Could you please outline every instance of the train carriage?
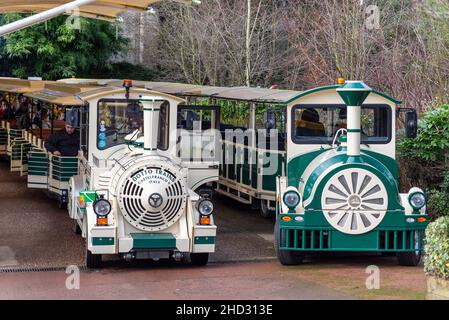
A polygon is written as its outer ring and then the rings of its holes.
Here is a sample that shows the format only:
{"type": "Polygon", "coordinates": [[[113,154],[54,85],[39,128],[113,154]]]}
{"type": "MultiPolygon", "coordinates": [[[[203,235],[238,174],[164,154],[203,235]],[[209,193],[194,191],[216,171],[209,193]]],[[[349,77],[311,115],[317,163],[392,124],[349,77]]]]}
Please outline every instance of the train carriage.
{"type": "Polygon", "coordinates": [[[253,204],[260,202],[264,217],[271,208],[276,211],[275,246],[279,260],[284,264],[302,263],[305,253],[324,251],[330,252],[341,251],[383,252],[396,253],[401,265],[417,265],[421,257],[423,232],[427,224],[426,201],[423,191],[415,187],[405,193],[400,193],[398,187],[398,166],[396,160],[396,121],[400,112],[406,112],[408,137],[416,134],[416,112],[406,108],[399,108],[400,101],[380,92],[370,89],[360,82],[343,82],[337,85],[317,88],[303,92],[240,87],[232,88],[192,86],[164,83],[147,83],[146,87],[198,100],[205,99],[222,107],[238,113],[236,106],[245,109],[239,114],[247,119],[245,123],[222,124],[221,131],[228,129],[237,133],[227,136],[223,134],[223,155],[217,191],[240,201],[253,204]]]}
{"type": "MultiPolygon", "coordinates": [[[[26,130],[23,128],[18,128],[17,119],[13,119],[5,119],[1,121],[0,128],[0,155],[7,155],[11,160],[11,171],[21,172],[22,167],[21,164],[21,144],[29,142],[26,136],[26,130]]],[[[25,80],[13,78],[0,78],[0,92],[5,100],[12,105],[24,94],[39,91],[43,89],[47,83],[51,83],[51,81],[33,80],[25,80]]],[[[31,112],[28,116],[32,116],[31,112]]]]}
{"type": "Polygon", "coordinates": [[[61,183],[53,191],[59,191],[61,197],[67,197],[69,214],[75,223],[75,230],[87,239],[86,262],[88,267],[101,267],[102,256],[107,254],[120,255],[127,259],[153,258],[189,259],[194,264],[207,264],[210,251],[214,253],[216,229],[213,216],[214,209],[208,185],[218,179],[218,161],[215,153],[219,143],[213,133],[219,123],[219,113],[216,108],[204,106],[188,106],[181,98],[150,90],[132,87],[132,81],[126,81],[123,87],[102,86],[82,88],[75,84],[59,83],[42,91],[27,96],[39,101],[69,107],[71,117],[76,114],[80,125],[81,147],[78,157],[57,157],[41,149],[32,149],[29,158],[28,181],[30,187],[54,188],[54,180],[61,183]],[[197,130],[190,131],[185,127],[189,120],[182,117],[191,109],[200,109],[206,117],[192,122],[197,130]],[[199,147],[200,157],[184,156],[182,149],[191,143],[193,152],[199,147]]]}

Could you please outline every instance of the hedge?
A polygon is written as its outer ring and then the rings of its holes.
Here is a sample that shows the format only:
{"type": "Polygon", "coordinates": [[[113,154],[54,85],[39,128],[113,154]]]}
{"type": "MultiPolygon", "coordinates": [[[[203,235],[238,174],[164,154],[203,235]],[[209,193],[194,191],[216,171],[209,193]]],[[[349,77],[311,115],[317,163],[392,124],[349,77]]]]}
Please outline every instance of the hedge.
{"type": "Polygon", "coordinates": [[[444,279],[449,279],[449,216],[444,216],[429,224],[426,229],[425,262],[425,272],[429,275],[444,279]]]}

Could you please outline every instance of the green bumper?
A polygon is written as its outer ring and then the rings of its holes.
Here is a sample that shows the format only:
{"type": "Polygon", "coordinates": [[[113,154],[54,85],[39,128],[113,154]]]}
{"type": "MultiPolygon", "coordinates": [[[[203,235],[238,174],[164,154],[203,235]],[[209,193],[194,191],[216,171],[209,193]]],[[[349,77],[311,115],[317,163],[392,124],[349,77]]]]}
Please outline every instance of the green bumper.
{"type": "Polygon", "coordinates": [[[427,215],[406,215],[400,212],[388,212],[380,225],[373,230],[364,234],[356,235],[345,234],[334,229],[325,219],[321,212],[313,211],[315,212],[306,212],[302,221],[294,220],[299,215],[291,214],[284,214],[279,217],[279,230],[274,231],[280,233],[279,250],[286,250],[313,251],[342,251],[375,252],[408,252],[422,250],[422,237],[427,224],[427,215]],[[426,218],[426,222],[416,222],[410,223],[405,220],[411,217],[415,218],[422,217],[426,218]],[[281,219],[284,215],[293,218],[289,221],[285,221],[281,219]]]}

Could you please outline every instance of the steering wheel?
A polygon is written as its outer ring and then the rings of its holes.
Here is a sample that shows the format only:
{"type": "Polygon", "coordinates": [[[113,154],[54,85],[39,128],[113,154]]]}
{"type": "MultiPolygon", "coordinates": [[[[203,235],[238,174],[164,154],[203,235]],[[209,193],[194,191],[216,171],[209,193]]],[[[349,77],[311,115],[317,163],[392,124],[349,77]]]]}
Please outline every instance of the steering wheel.
{"type": "Polygon", "coordinates": [[[341,135],[346,134],[347,136],[347,129],[343,128],[342,128],[338,130],[337,131],[333,140],[332,147],[334,148],[336,145],[337,138],[341,135]]]}

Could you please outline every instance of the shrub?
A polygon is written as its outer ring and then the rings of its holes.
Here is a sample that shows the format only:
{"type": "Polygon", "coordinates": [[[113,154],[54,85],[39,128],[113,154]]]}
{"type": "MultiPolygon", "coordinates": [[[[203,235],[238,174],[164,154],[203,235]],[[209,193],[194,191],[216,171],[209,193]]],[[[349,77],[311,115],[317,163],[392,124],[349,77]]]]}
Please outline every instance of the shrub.
{"type": "Polygon", "coordinates": [[[449,105],[445,104],[425,113],[422,120],[419,123],[418,133],[415,139],[404,138],[398,145],[398,150],[401,157],[412,157],[421,160],[445,163],[449,158],[449,105]]]}
{"type": "Polygon", "coordinates": [[[427,207],[428,212],[432,221],[440,217],[449,215],[449,171],[445,176],[443,182],[440,187],[442,188],[438,190],[436,189],[432,190],[427,194],[428,198],[428,202],[427,207]]]}
{"type": "Polygon", "coordinates": [[[429,275],[444,279],[449,279],[449,216],[441,217],[435,221],[429,224],[426,230],[426,241],[425,250],[426,254],[425,259],[425,272],[429,275]]]}
{"type": "Polygon", "coordinates": [[[427,209],[431,221],[434,221],[440,217],[447,216],[449,215],[449,194],[443,191],[437,190],[432,190],[427,193],[428,200],[427,209]]]}
{"type": "MultiPolygon", "coordinates": [[[[398,143],[398,161],[400,165],[400,175],[399,180],[402,192],[406,192],[410,187],[415,185],[431,189],[438,189],[444,173],[449,165],[449,105],[439,103],[438,106],[424,113],[422,118],[419,122],[418,133],[416,139],[402,138],[398,143]]],[[[434,196],[440,197],[441,193],[434,196]]]]}

